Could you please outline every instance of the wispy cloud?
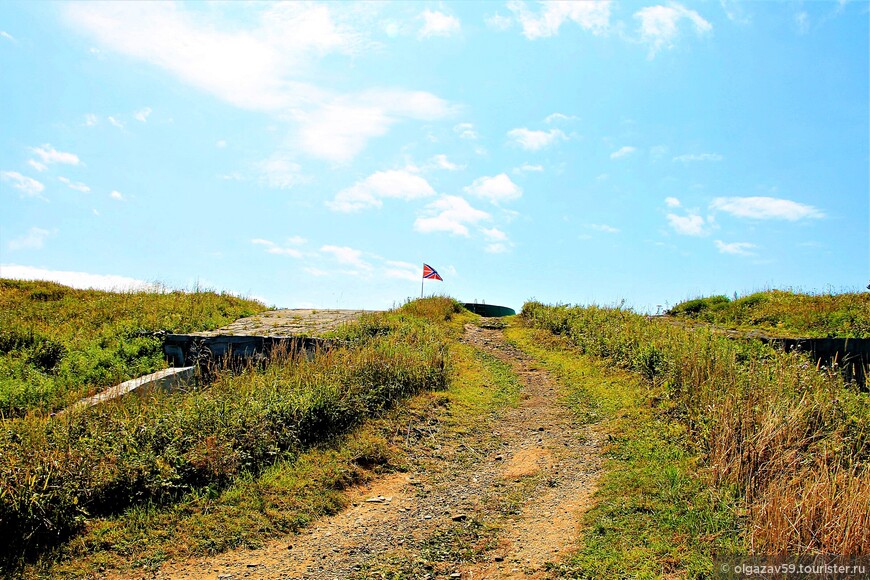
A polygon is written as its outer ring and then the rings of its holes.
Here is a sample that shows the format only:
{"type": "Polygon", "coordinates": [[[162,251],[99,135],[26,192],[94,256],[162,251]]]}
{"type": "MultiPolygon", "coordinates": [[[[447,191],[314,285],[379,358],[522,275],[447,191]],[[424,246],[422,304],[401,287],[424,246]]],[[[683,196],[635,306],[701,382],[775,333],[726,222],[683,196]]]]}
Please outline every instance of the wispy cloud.
{"type": "Polygon", "coordinates": [[[823,219],[825,215],[821,210],[809,205],[785,199],[769,197],[716,197],[711,204],[711,209],[721,211],[732,215],[736,217],[760,220],[779,219],[791,221],[797,221],[803,219],[823,219]]]}
{"type": "Polygon", "coordinates": [[[341,4],[290,3],[269,5],[258,12],[258,20],[246,27],[219,21],[220,5],[210,13],[194,13],[183,5],[171,3],[107,3],[103,4],[70,4],[65,7],[68,19],[75,28],[115,51],[156,65],[182,81],[240,108],[267,112],[291,127],[290,142],[302,154],[338,162],[349,161],[362,150],[370,139],[383,135],[396,123],[406,120],[430,121],[452,114],[454,107],[431,93],[396,88],[343,92],[320,86],[316,82],[319,60],[329,55],[356,55],[373,44],[353,28],[354,10],[341,4]]]}
{"type": "MultiPolygon", "coordinates": [[[[290,153],[282,151],[278,151],[268,158],[255,164],[255,168],[259,176],[260,183],[269,187],[279,189],[289,189],[301,183],[305,183],[308,179],[302,172],[302,166],[295,161],[295,156],[290,153]]],[[[230,174],[236,179],[239,174],[230,174]]]]}
{"type": "Polygon", "coordinates": [[[674,197],[668,197],[666,198],[665,199],[665,203],[667,207],[673,208],[680,207],[681,203],[679,199],[674,197]]]}
{"type": "Polygon", "coordinates": [[[479,136],[475,129],[473,123],[460,123],[454,126],[453,131],[462,139],[471,140],[475,140],[479,138],[479,136]]]}
{"type": "Polygon", "coordinates": [[[625,157],[635,152],[636,148],[632,146],[624,146],[619,149],[611,153],[610,156],[611,159],[617,159],[625,157]]]}
{"type": "Polygon", "coordinates": [[[41,249],[44,245],[45,241],[51,236],[58,232],[35,227],[31,227],[24,236],[10,240],[7,247],[12,251],[41,249]]]}
{"type": "Polygon", "coordinates": [[[517,174],[521,174],[531,172],[540,172],[544,171],[544,167],[541,165],[535,165],[527,163],[523,163],[522,165],[514,168],[513,172],[517,174]]]}
{"type": "Polygon", "coordinates": [[[417,218],[414,223],[414,229],[423,233],[444,232],[469,237],[468,225],[477,223],[481,221],[490,219],[490,214],[472,207],[463,197],[446,195],[427,205],[425,211],[425,215],[417,218]]]}
{"type": "Polygon", "coordinates": [[[117,201],[125,201],[126,199],[124,195],[120,192],[116,190],[113,190],[110,194],[110,198],[117,201]]]}
{"type": "Polygon", "coordinates": [[[345,246],[323,245],[319,251],[330,255],[341,264],[352,266],[364,271],[368,271],[372,269],[372,265],[363,259],[363,251],[345,246]]]}
{"type": "Polygon", "coordinates": [[[382,199],[389,198],[407,200],[418,199],[433,196],[437,193],[426,180],[418,175],[402,170],[389,170],[377,172],[358,182],[352,186],[339,192],[332,201],[327,202],[327,206],[334,211],[351,212],[372,207],[379,207],[383,204],[382,199]]]}
{"type": "Polygon", "coordinates": [[[99,118],[94,114],[85,114],[85,126],[90,127],[96,126],[99,122],[99,118]]]}
{"type": "Polygon", "coordinates": [[[432,159],[429,164],[430,166],[451,171],[455,171],[460,170],[466,167],[463,165],[459,165],[450,161],[445,154],[436,154],[432,159]]]}
{"type": "Polygon", "coordinates": [[[684,216],[670,213],[666,215],[669,225],[675,232],[681,235],[694,236],[703,236],[709,234],[704,218],[696,213],[689,213],[684,216]]]}
{"type": "Polygon", "coordinates": [[[76,154],[72,153],[59,151],[55,149],[49,144],[45,144],[40,147],[32,147],[28,149],[38,156],[43,164],[47,165],[54,164],[64,164],[76,166],[80,164],[80,159],[76,154]]]}
{"type": "Polygon", "coordinates": [[[757,246],[747,242],[738,242],[726,243],[720,240],[715,240],[714,242],[716,247],[720,253],[726,254],[750,256],[755,254],[751,251],[757,246]]]}
{"type": "Polygon", "coordinates": [[[660,50],[672,48],[680,32],[679,24],[681,20],[686,20],[691,24],[698,35],[705,35],[713,29],[712,25],[695,11],[687,8],[680,4],[673,2],[667,6],[662,5],[645,7],[634,14],[635,19],[640,20],[640,40],[649,46],[649,58],[653,58],[660,50]]]}
{"type": "Polygon", "coordinates": [[[145,107],[133,113],[133,117],[139,122],[146,123],[148,119],[152,112],[152,109],[149,107],[145,107]]]}
{"type": "Polygon", "coordinates": [[[43,172],[47,169],[47,165],[44,164],[33,159],[29,159],[27,162],[31,167],[39,172],[43,172]]]}
{"type": "Polygon", "coordinates": [[[0,174],[3,180],[11,183],[12,187],[20,191],[22,197],[40,197],[45,188],[44,184],[34,179],[14,171],[2,171],[0,174]]]}
{"type": "Polygon", "coordinates": [[[125,127],[124,123],[120,120],[113,116],[108,116],[107,119],[108,120],[110,124],[119,129],[124,129],[125,127]]]}
{"type": "Polygon", "coordinates": [[[117,290],[146,289],[153,289],[157,285],[133,278],[115,275],[104,275],[73,271],[63,271],[43,269],[34,267],[11,264],[1,264],[0,269],[0,275],[5,278],[28,280],[43,280],[55,282],[76,288],[85,289],[117,290]]]}
{"type": "Polygon", "coordinates": [[[684,154],[673,158],[673,161],[678,162],[696,162],[707,161],[716,162],[721,161],[725,158],[722,155],[714,153],[698,153],[694,154],[684,154]]]}
{"type": "Polygon", "coordinates": [[[423,24],[418,33],[419,38],[428,38],[437,36],[446,37],[453,35],[459,32],[461,28],[461,24],[458,18],[438,11],[433,11],[427,9],[419,16],[423,20],[423,24]]]}
{"type": "Polygon", "coordinates": [[[805,11],[801,11],[795,14],[794,18],[799,34],[804,35],[808,33],[811,27],[809,18],[809,14],[805,11]]]}
{"type": "Polygon", "coordinates": [[[10,34],[8,32],[4,31],[0,31],[0,37],[17,44],[18,41],[10,34]]]}
{"type": "Polygon", "coordinates": [[[84,193],[90,192],[91,188],[85,184],[80,182],[73,182],[69,179],[62,176],[57,179],[66,185],[71,189],[84,193]]]}
{"type": "Polygon", "coordinates": [[[572,21],[584,29],[596,34],[605,33],[609,28],[610,8],[610,1],[595,1],[589,0],[582,2],[544,1],[539,4],[541,10],[537,12],[530,11],[524,2],[516,0],[509,1],[507,6],[521,26],[524,36],[531,40],[550,37],[558,34],[561,26],[568,21],[572,21]]]}
{"type": "Polygon", "coordinates": [[[474,180],[472,184],[464,188],[466,192],[472,195],[486,199],[496,204],[517,199],[522,196],[522,188],[511,180],[507,174],[503,173],[495,176],[484,176],[474,180]]]}
{"type": "Polygon", "coordinates": [[[559,140],[568,140],[567,134],[558,129],[551,129],[550,131],[530,130],[526,128],[516,128],[509,131],[507,135],[524,149],[533,151],[537,151],[550,145],[559,140]]]}
{"type": "Polygon", "coordinates": [[[587,224],[587,227],[593,230],[605,233],[614,234],[620,233],[621,230],[615,227],[605,224],[587,224]]]}
{"type": "Polygon", "coordinates": [[[252,244],[264,247],[265,251],[271,254],[289,256],[296,258],[302,258],[305,254],[297,247],[305,242],[300,238],[289,238],[287,245],[280,245],[270,240],[258,238],[250,240],[252,244]]]}
{"type": "Polygon", "coordinates": [[[575,121],[579,120],[579,117],[572,115],[568,115],[557,112],[549,115],[545,118],[545,122],[548,124],[559,122],[568,122],[575,121]]]}

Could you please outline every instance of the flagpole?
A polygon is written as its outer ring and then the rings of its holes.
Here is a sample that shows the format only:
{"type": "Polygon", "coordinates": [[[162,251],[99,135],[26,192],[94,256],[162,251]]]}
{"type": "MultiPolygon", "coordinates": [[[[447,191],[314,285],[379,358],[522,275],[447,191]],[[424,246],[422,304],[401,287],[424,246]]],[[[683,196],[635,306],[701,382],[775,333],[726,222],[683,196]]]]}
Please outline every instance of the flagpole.
{"type": "MultiPolygon", "coordinates": [[[[422,277],[421,282],[421,300],[423,297],[423,290],[425,279],[425,277],[422,277]]],[[[425,268],[425,263],[424,266],[425,268]]]]}

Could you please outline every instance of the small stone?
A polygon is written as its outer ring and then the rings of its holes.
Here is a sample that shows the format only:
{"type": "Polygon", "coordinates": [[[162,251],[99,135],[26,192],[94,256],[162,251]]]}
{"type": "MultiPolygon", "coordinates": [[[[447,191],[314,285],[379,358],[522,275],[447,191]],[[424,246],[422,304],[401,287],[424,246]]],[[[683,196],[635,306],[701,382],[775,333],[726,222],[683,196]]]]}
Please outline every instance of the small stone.
{"type": "Polygon", "coordinates": [[[372,497],[365,500],[368,503],[383,503],[385,500],[385,498],[381,496],[375,496],[377,497],[372,497]]]}
{"type": "Polygon", "coordinates": [[[461,578],[461,573],[457,572],[455,573],[453,573],[449,576],[452,578],[461,578]]]}

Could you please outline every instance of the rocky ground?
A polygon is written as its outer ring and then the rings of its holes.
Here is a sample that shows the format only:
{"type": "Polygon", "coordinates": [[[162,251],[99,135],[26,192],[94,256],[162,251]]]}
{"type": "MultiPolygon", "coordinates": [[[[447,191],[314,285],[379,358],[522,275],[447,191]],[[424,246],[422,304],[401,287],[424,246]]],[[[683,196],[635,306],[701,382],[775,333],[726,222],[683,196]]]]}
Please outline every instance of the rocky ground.
{"type": "Polygon", "coordinates": [[[262,549],[229,552],[215,557],[164,563],[157,578],[296,578],[315,579],[389,577],[436,578],[547,578],[547,563],[560,560],[574,548],[581,516],[589,504],[600,468],[601,437],[594,426],[582,426],[561,402],[560,387],[536,361],[507,342],[499,329],[467,325],[463,341],[506,362],[519,379],[523,389],[518,405],[504,409],[496,416],[482,417],[479,424],[461,437],[436,423],[409,425],[404,442],[415,448],[408,473],[388,474],[352,491],[352,504],[347,510],[318,522],[300,533],[268,542],[262,549]]]}
{"type": "Polygon", "coordinates": [[[295,309],[282,309],[262,312],[253,316],[240,319],[217,330],[192,333],[197,336],[317,336],[354,320],[367,311],[363,310],[295,309]]]}

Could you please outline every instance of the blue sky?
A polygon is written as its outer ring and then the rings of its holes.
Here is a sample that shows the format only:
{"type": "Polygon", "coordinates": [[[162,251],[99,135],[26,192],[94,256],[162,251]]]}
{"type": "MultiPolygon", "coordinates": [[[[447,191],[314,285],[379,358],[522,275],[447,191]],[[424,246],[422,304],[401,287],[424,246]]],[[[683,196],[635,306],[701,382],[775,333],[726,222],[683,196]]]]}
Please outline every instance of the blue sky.
{"type": "Polygon", "coordinates": [[[611,304],[622,300],[642,311],[708,293],[743,294],[769,287],[819,292],[863,289],[869,272],[868,2],[632,2],[382,3],[0,3],[0,276],[50,278],[79,286],[120,287],[139,281],[189,289],[198,286],[254,296],[281,307],[386,308],[419,294],[423,261],[438,269],[445,282],[426,282],[426,292],[444,292],[464,301],[482,300],[517,308],[530,297],[546,302],[611,304]]]}

